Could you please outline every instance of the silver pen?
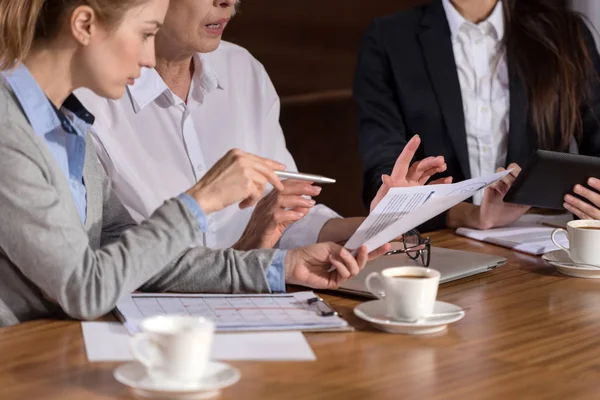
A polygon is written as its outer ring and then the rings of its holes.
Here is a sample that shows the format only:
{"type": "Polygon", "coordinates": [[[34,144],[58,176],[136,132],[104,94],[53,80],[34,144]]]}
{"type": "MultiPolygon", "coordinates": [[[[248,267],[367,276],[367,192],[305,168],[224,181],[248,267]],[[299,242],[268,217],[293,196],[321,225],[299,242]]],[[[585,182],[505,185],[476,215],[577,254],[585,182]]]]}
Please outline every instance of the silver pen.
{"type": "Polygon", "coordinates": [[[336,180],[334,179],[318,175],[308,174],[296,172],[282,171],[275,171],[275,174],[281,178],[288,179],[293,179],[307,181],[324,184],[332,183],[336,183],[336,180]]]}

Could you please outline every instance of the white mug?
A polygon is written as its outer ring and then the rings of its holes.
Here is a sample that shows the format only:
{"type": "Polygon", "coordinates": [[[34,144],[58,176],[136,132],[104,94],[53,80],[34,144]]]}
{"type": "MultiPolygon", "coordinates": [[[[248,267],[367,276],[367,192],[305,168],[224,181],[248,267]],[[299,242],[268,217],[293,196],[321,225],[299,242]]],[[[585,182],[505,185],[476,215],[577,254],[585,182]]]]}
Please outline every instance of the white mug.
{"type": "Polygon", "coordinates": [[[554,244],[566,252],[574,263],[579,264],[585,264],[600,265],[600,221],[594,220],[577,220],[571,221],[567,224],[567,231],[561,228],[554,230],[551,237],[554,244]],[[556,237],[557,233],[566,233],[569,243],[569,248],[565,247],[557,242],[556,237]]]}
{"type": "Polygon", "coordinates": [[[153,379],[169,383],[181,384],[192,383],[202,377],[210,358],[215,326],[214,322],[201,317],[181,316],[157,316],[143,320],[140,325],[141,333],[136,334],[131,341],[131,351],[134,357],[146,367],[149,376],[153,379]]]}
{"type": "Polygon", "coordinates": [[[366,286],[377,297],[386,302],[389,317],[398,320],[414,320],[432,315],[434,309],[440,278],[439,271],[427,268],[411,266],[407,267],[397,267],[384,269],[381,273],[375,272],[368,275],[366,279],[366,286]],[[379,288],[373,285],[375,280],[379,281],[379,288]]]}

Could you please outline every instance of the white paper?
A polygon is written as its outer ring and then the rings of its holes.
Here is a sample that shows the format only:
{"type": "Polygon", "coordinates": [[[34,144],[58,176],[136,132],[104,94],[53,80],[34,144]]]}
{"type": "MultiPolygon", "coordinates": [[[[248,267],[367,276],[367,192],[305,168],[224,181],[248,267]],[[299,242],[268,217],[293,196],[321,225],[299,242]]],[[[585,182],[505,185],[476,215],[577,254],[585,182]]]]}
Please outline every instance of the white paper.
{"type": "Polygon", "coordinates": [[[318,312],[317,304],[309,305],[306,300],[317,297],[313,292],[297,292],[288,294],[244,295],[200,294],[150,294],[138,293],[127,296],[118,302],[117,309],[121,319],[130,332],[135,333],[140,322],[145,318],[160,315],[188,315],[206,317],[216,322],[218,332],[288,330],[352,330],[347,322],[338,316],[321,316],[318,312]]]}
{"type": "Polygon", "coordinates": [[[129,341],[131,337],[128,331],[121,323],[115,322],[81,322],[83,336],[87,357],[89,362],[104,361],[128,361],[133,359],[129,349],[129,341]]]}
{"type": "MultiPolygon", "coordinates": [[[[264,332],[262,333],[217,333],[214,338],[212,356],[214,360],[228,361],[241,360],[264,361],[313,361],[317,359],[301,332],[264,332]]],[[[128,349],[131,337],[128,331],[120,322],[81,322],[88,362],[119,361],[130,361],[135,360],[128,349]]]]}
{"type": "Polygon", "coordinates": [[[476,178],[453,184],[421,186],[402,188],[392,188],[365,220],[344,246],[353,251],[364,244],[370,252],[391,241],[408,231],[414,228],[474,195],[477,191],[481,190],[505,177],[511,171],[504,171],[489,176],[476,178]]]}
{"type": "MultiPolygon", "coordinates": [[[[551,234],[555,228],[541,225],[545,223],[561,226],[563,226],[573,217],[569,214],[564,214],[556,216],[547,216],[532,214],[527,214],[514,223],[505,227],[489,229],[490,230],[479,230],[468,228],[460,228],[455,232],[459,235],[482,241],[526,253],[536,255],[543,254],[558,249],[551,240],[551,234]]],[[[561,245],[568,247],[568,241],[565,235],[557,235],[557,239],[561,245]]]]}

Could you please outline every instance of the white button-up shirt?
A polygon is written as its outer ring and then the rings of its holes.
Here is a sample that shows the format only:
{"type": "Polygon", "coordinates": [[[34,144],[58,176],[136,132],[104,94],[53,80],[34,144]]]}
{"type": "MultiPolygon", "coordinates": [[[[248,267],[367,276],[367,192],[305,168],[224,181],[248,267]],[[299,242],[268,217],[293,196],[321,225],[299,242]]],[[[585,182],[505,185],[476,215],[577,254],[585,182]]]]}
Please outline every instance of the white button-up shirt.
{"type": "MultiPolygon", "coordinates": [[[[501,44],[504,34],[504,26],[502,1],[498,1],[491,15],[484,21],[478,24],[474,24],[466,20],[455,8],[449,0],[443,0],[443,4],[450,27],[453,49],[461,90],[466,127],[468,150],[471,176],[474,178],[493,173],[499,167],[506,167],[509,126],[510,101],[509,78],[505,52],[501,44]]],[[[475,204],[480,204],[484,193],[479,191],[473,198],[475,204]]]]}
{"type": "MultiPolygon", "coordinates": [[[[244,49],[231,43],[223,42],[215,52],[194,56],[195,72],[186,103],[172,92],[154,69],[145,69],[134,85],[129,86],[124,97],[117,101],[103,99],[86,90],[77,90],[76,95],[96,117],[93,133],[97,152],[120,198],[136,220],[140,221],[146,218],[167,199],[178,195],[191,187],[230,149],[236,148],[284,163],[289,171],[297,171],[295,163],[286,146],[284,136],[279,123],[280,103],[279,98],[263,66],[244,49]]],[[[213,248],[230,248],[240,237],[250,218],[253,208],[242,210],[236,204],[208,216],[209,231],[204,235],[202,245],[213,248]]],[[[305,217],[288,228],[281,239],[278,248],[292,248],[315,243],[322,227],[330,219],[340,216],[323,205],[317,205],[305,217]]]]}

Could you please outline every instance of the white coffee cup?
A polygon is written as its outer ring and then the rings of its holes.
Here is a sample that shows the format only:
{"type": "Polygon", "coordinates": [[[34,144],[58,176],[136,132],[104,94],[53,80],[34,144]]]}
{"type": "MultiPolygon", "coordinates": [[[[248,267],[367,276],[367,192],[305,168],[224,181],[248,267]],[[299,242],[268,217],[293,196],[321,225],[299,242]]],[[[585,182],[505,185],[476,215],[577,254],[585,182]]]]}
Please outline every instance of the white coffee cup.
{"type": "Polygon", "coordinates": [[[434,309],[440,278],[440,271],[421,267],[409,266],[405,267],[397,267],[384,269],[381,273],[375,271],[366,277],[366,286],[377,297],[386,302],[389,317],[401,321],[411,321],[431,315],[434,309]],[[379,287],[373,285],[374,281],[379,281],[379,287]]]}
{"type": "Polygon", "coordinates": [[[576,220],[568,222],[566,230],[561,228],[554,230],[551,237],[554,244],[566,252],[574,263],[579,264],[585,264],[600,265],[600,221],[594,220],[576,220]],[[569,248],[565,247],[557,242],[556,237],[560,233],[566,233],[569,243],[569,248]]]}
{"type": "Polygon", "coordinates": [[[135,335],[131,341],[131,351],[134,357],[146,367],[149,376],[153,379],[168,383],[181,384],[192,383],[202,377],[210,358],[215,326],[214,322],[204,318],[187,316],[157,316],[143,320],[140,325],[141,332],[135,335]]]}

